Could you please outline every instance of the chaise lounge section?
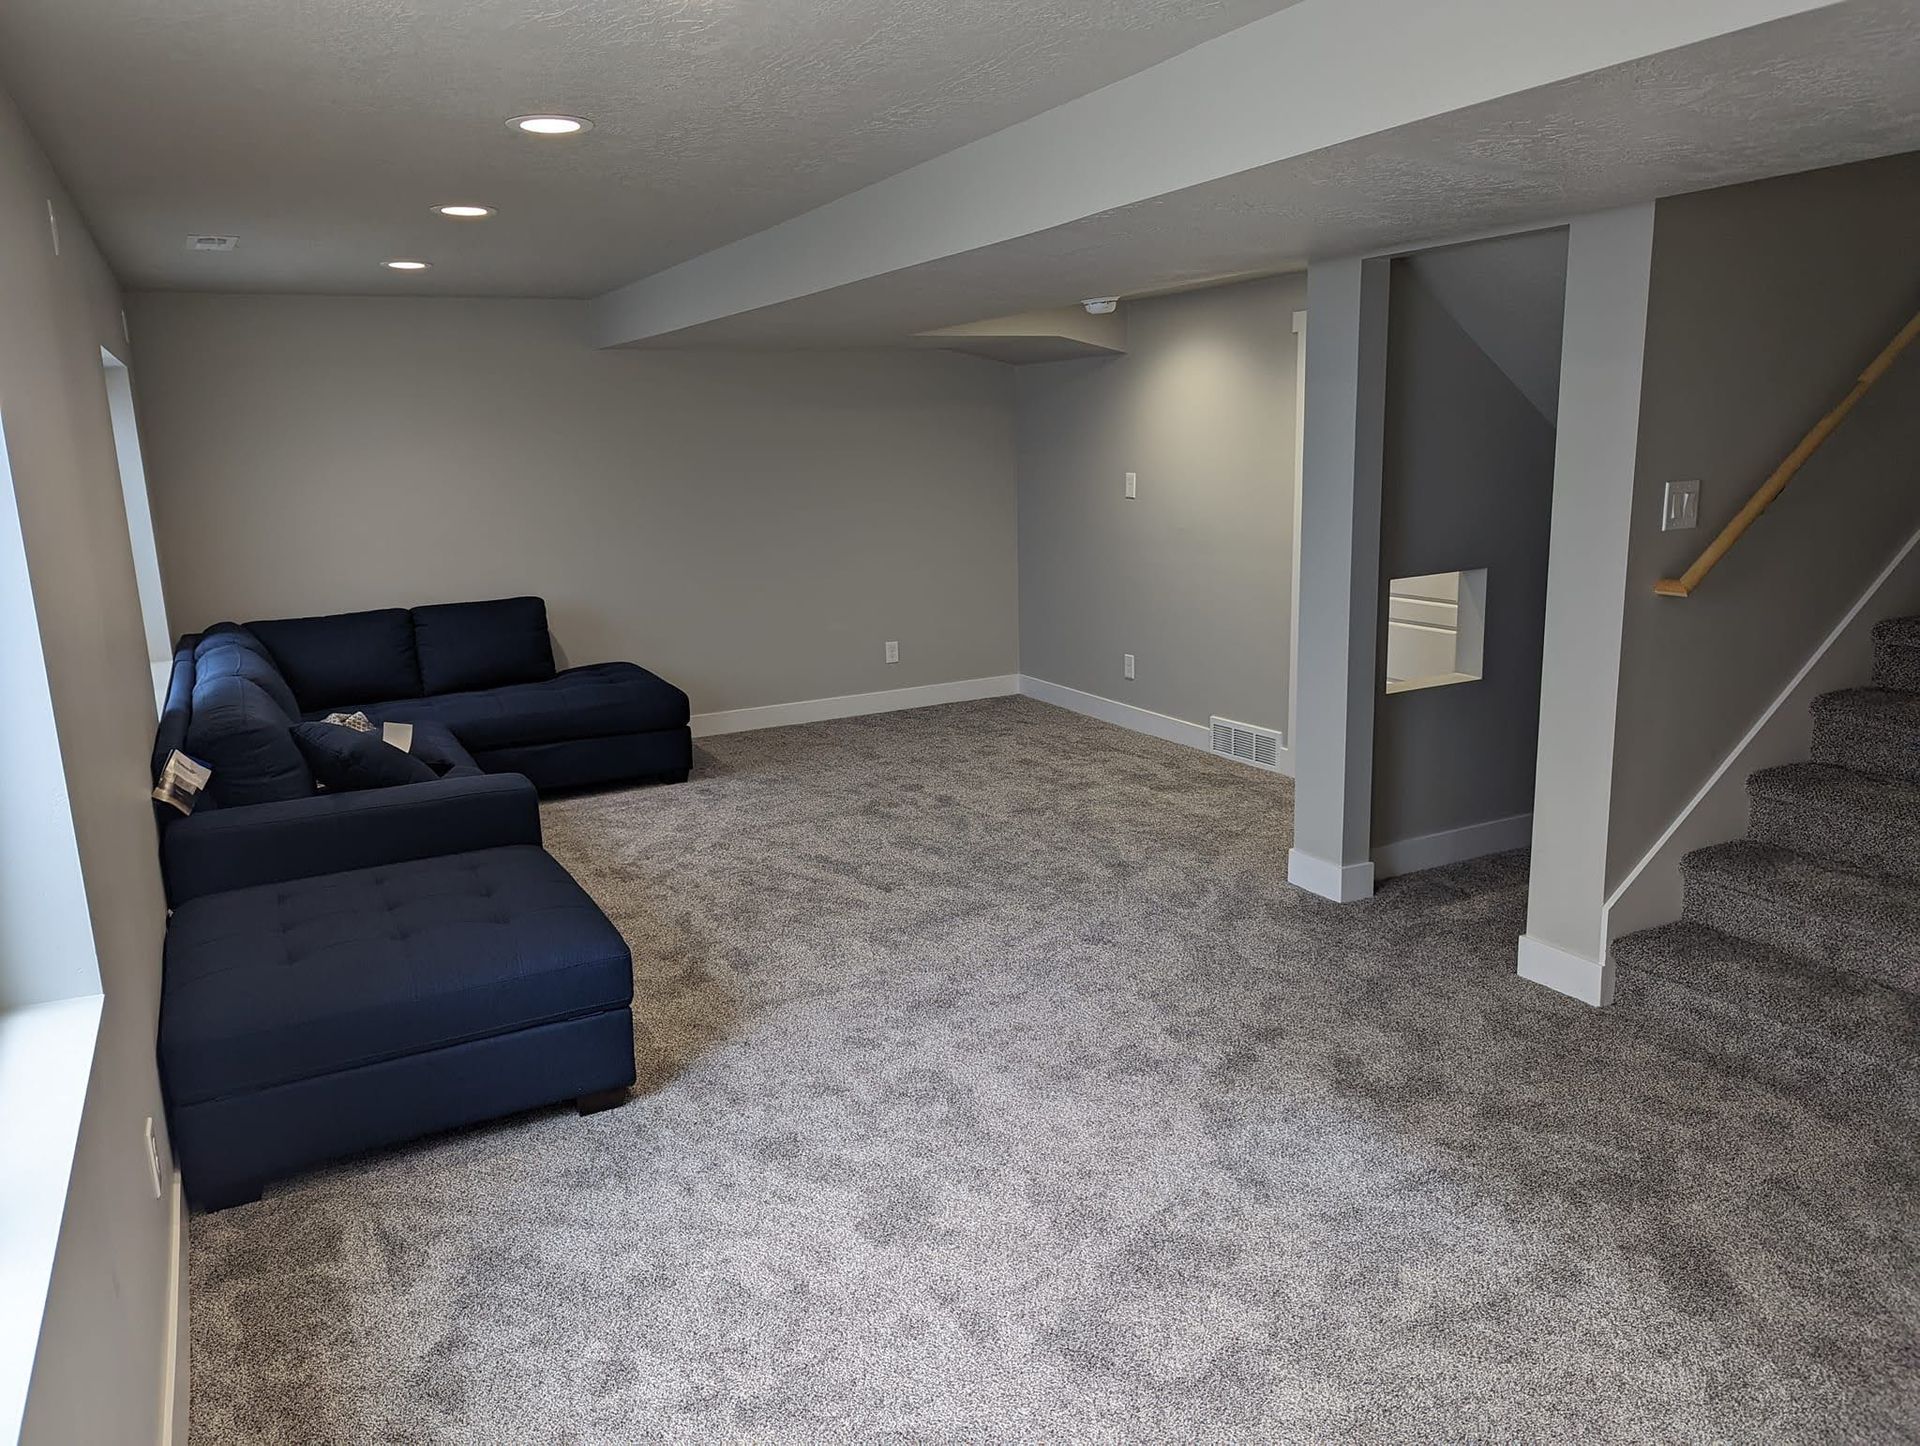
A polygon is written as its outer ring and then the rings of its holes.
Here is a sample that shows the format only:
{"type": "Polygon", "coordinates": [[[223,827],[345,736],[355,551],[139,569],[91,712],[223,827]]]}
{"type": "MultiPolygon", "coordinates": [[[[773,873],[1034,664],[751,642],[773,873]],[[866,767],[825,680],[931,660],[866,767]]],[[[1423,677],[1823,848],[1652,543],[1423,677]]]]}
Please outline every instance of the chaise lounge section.
{"type": "Polygon", "coordinates": [[[228,867],[193,871],[177,898],[166,938],[159,1053],[172,1133],[190,1201],[214,1210],[256,1199],[269,1180],[359,1152],[568,1099],[587,1111],[620,1101],[634,1079],[631,957],[617,930],[566,871],[541,848],[536,796],[523,779],[478,778],[460,795],[421,798],[392,811],[406,819],[397,839],[363,828],[296,840],[311,821],[259,822],[232,834],[228,867]],[[426,852],[455,832],[467,847],[456,853],[426,852]]]}

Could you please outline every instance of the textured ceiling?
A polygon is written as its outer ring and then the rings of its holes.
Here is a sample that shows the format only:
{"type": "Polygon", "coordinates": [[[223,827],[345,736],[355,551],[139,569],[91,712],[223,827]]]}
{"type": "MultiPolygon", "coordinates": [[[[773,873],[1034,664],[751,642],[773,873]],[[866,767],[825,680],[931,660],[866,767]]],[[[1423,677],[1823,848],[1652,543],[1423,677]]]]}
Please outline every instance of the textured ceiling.
{"type": "MultiPolygon", "coordinates": [[[[1830,165],[1920,150],[1920,11],[1911,0],[1856,0],[1433,118],[1008,241],[656,338],[646,346],[858,346],[895,344],[904,336],[985,316],[1046,308],[1089,295],[1140,296],[1230,278],[1298,269],[1314,258],[1367,253],[1489,232],[1550,225],[1584,212],[1830,165]]],[[[1916,164],[1889,167],[1888,184],[1914,184],[1916,164]]]]}
{"type": "Polygon", "coordinates": [[[1287,5],[1291,0],[0,0],[0,76],[57,164],[122,279],[136,288],[591,296],[793,215],[1108,83],[1287,5]],[[588,115],[597,123],[588,137],[545,143],[507,132],[505,117],[545,109],[588,115]],[[497,219],[462,225],[429,215],[432,203],[471,200],[500,207],[497,219]],[[238,234],[241,247],[229,255],[192,254],[184,244],[193,232],[238,234]],[[396,254],[433,258],[434,271],[401,279],[377,267],[396,254]]]}

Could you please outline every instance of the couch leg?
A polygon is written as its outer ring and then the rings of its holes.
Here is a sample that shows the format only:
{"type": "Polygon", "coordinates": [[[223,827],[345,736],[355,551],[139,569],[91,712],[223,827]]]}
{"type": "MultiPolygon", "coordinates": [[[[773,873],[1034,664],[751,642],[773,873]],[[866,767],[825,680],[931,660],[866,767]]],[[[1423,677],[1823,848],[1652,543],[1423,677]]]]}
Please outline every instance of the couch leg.
{"type": "Polygon", "coordinates": [[[585,1116],[616,1108],[626,1103],[629,1095],[628,1088],[621,1088],[603,1091],[577,1097],[575,1103],[579,1114],[585,1116]]]}

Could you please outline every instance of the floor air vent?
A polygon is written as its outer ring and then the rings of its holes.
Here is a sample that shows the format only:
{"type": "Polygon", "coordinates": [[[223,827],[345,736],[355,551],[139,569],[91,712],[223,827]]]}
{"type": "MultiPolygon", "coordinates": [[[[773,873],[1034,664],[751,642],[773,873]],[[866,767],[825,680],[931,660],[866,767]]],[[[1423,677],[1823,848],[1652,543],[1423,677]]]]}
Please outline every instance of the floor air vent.
{"type": "Polygon", "coordinates": [[[1283,737],[1276,731],[1215,717],[1211,719],[1212,735],[1212,751],[1216,754],[1278,772],[1283,737]]]}

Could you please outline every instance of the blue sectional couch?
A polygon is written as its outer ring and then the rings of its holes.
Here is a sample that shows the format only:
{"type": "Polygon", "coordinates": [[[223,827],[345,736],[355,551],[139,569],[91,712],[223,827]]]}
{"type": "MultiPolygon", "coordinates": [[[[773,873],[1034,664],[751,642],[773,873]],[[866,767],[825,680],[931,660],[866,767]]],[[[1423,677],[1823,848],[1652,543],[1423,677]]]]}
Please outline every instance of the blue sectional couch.
{"type": "Polygon", "coordinates": [[[685,777],[690,751],[685,694],[630,663],[555,671],[538,598],[216,627],[180,643],[153,753],[156,780],[176,748],[213,770],[190,816],[156,803],[171,918],[166,940],[158,1060],[188,1198],[206,1209],[252,1200],[271,1178],[423,1134],[571,1098],[585,1111],[618,1103],[633,1080],[631,956],[611,922],[541,845],[537,787],[685,777]],[[354,710],[412,725],[413,783],[321,791],[294,732],[301,720],[354,710]]]}
{"type": "Polygon", "coordinates": [[[311,776],[276,727],[337,712],[364,712],[371,720],[443,724],[482,771],[519,773],[544,790],[616,782],[685,780],[692,759],[686,693],[636,664],[615,661],[556,671],[543,599],[523,597],[481,602],[217,625],[181,644],[191,676],[186,751],[214,765],[216,803],[280,801],[313,793],[311,776]]]}

